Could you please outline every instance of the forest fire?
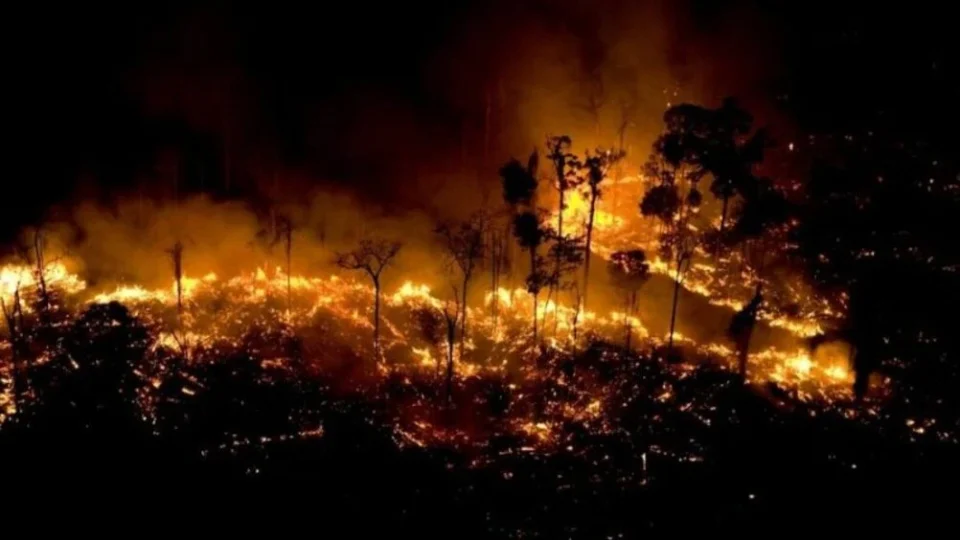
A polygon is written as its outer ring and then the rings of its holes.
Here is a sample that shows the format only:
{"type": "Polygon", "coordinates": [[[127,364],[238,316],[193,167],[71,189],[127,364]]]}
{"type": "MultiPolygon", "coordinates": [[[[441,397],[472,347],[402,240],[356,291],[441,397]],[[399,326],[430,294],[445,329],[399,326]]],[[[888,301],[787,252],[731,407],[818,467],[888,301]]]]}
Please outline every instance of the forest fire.
{"type": "Polygon", "coordinates": [[[104,7],[84,3],[12,16],[11,133],[15,133],[0,224],[0,459],[0,505],[10,515],[74,524],[106,512],[122,527],[190,519],[194,510],[224,532],[261,521],[273,534],[308,521],[325,536],[507,539],[680,537],[782,530],[884,532],[901,520],[914,535],[942,515],[948,531],[960,444],[960,381],[955,298],[960,297],[960,259],[949,226],[960,208],[960,164],[956,157],[954,18],[917,10],[795,3],[470,0],[463,2],[276,6],[218,2],[104,7]]]}
{"type": "MultiPolygon", "coordinates": [[[[154,334],[155,346],[191,356],[191,350],[226,342],[239,347],[244,334],[257,324],[264,333],[288,326],[293,333],[309,332],[318,314],[340,320],[349,334],[364,335],[372,329],[370,305],[374,290],[361,282],[332,275],[328,277],[287,276],[280,267],[270,271],[261,268],[232,278],[222,278],[211,272],[200,278],[181,276],[182,308],[178,315],[177,282],[167,288],[151,289],[138,285],[122,285],[103,292],[88,289],[84,281],[59,262],[49,265],[44,276],[47,286],[63,291],[67,305],[121,303],[145,321],[154,334]]],[[[456,376],[463,379],[484,372],[499,373],[514,372],[522,376],[516,384],[523,385],[523,363],[537,345],[525,333],[534,307],[527,291],[501,289],[486,294],[485,306],[468,308],[473,332],[467,343],[465,356],[454,350],[456,376]],[[498,298],[496,315],[491,310],[494,295],[498,298]]],[[[425,342],[413,320],[418,309],[443,310],[446,302],[434,296],[428,285],[407,281],[394,292],[386,294],[384,356],[389,360],[381,374],[430,372],[438,367],[446,353],[444,344],[425,342]]],[[[751,353],[750,380],[758,384],[770,382],[788,388],[811,388],[821,400],[849,399],[850,369],[834,357],[825,362],[804,352],[784,353],[772,348],[751,353]]],[[[619,339],[628,320],[641,349],[660,346],[662,340],[650,337],[640,318],[615,310],[604,313],[589,311],[578,314],[576,307],[550,301],[538,304],[537,317],[543,321],[556,320],[556,334],[548,337],[544,344],[561,351],[586,346],[588,339],[619,339]],[[578,318],[579,334],[575,341],[572,321],[578,318]]],[[[16,295],[31,295],[36,286],[35,269],[19,264],[2,267],[3,299],[6,306],[12,305],[16,295]]],[[[734,367],[734,352],[723,343],[697,344],[677,334],[676,341],[690,346],[721,367],[734,367]]],[[[603,399],[591,399],[584,410],[568,409],[560,416],[578,421],[601,416],[603,399]]],[[[533,436],[535,442],[552,442],[545,424],[518,421],[518,429],[533,436]]],[[[8,415],[12,413],[12,397],[8,389],[0,402],[8,415]]],[[[365,347],[363,340],[356,340],[357,347],[365,347]]]]}

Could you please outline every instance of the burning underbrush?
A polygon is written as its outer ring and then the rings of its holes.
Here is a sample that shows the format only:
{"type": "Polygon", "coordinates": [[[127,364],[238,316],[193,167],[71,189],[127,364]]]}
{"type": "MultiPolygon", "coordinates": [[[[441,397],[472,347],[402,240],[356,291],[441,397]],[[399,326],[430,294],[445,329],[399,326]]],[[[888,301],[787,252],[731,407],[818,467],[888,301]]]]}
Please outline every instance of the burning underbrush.
{"type": "MultiPolygon", "coordinates": [[[[567,535],[638,530],[629,511],[604,520],[605,501],[642,501],[651,515],[667,516],[703,486],[726,486],[737,500],[749,500],[780,483],[758,472],[791,459],[789,486],[812,482],[803,471],[845,475],[870,465],[867,457],[886,441],[956,442],[950,425],[887,409],[883,399],[890,383],[880,382],[866,404],[853,404],[843,348],[837,345],[808,352],[758,351],[751,356],[748,386],[736,375],[732,350],[724,344],[699,344],[679,335],[672,353],[637,321],[612,314],[586,313],[575,341],[565,305],[540,305],[545,321],[556,315],[557,333],[533,343],[529,329],[532,304],[524,293],[501,290],[496,316],[490,304],[469,309],[469,331],[462,348],[424,330],[424,313],[445,308],[426,286],[409,283],[383,294],[381,361],[372,345],[372,288],[338,276],[308,278],[263,271],[226,279],[213,275],[183,280],[179,305],[176,290],[122,286],[94,292],[65,269],[49,274],[50,305],[45,319],[27,271],[7,270],[21,277],[19,288],[4,281],[5,309],[18,294],[23,307],[18,320],[25,332],[4,348],[5,435],[81,424],[83,433],[123,429],[186,451],[210,470],[227,470],[242,478],[315,478],[333,494],[365,502],[389,476],[399,497],[379,502],[386,520],[434,519],[424,508],[443,508],[497,537],[514,537],[532,529],[567,535]],[[632,351],[620,345],[628,320],[637,339],[632,351]],[[17,380],[12,366],[29,358],[27,377],[17,380]],[[454,373],[447,388],[444,370],[452,347],[454,373]],[[593,508],[557,518],[556,508],[593,508]],[[710,479],[724,470],[743,472],[724,480],[710,479]],[[483,497],[501,492],[496,504],[483,497]]],[[[709,505],[717,512],[736,504],[729,493],[709,505]]],[[[170,478],[193,474],[177,461],[170,478]]]]}
{"type": "MultiPolygon", "coordinates": [[[[576,341],[572,334],[573,308],[548,302],[538,306],[544,322],[553,319],[556,332],[540,343],[531,342],[529,328],[532,305],[526,293],[501,289],[494,314],[489,294],[486,306],[468,309],[469,331],[462,343],[448,342],[423,325],[423,314],[442,311],[445,305],[425,286],[407,282],[396,291],[383,294],[381,362],[373,362],[371,309],[373,288],[335,275],[325,278],[287,276],[278,270],[222,279],[213,274],[182,280],[179,306],[175,288],[152,290],[137,286],[120,286],[101,292],[87,290],[83,281],[58,265],[48,274],[47,285],[59,294],[56,324],[68,329],[93,310],[115,306],[145,331],[143,358],[136,367],[138,401],[144,420],[155,423],[160,392],[176,382],[175,400],[189,401],[204,393],[203,378],[195,373],[235,358],[256,365],[269,383],[272,372],[327,379],[338,391],[363,395],[372,403],[390,403],[383,411],[395,428],[399,446],[446,446],[478,452],[504,438],[516,441],[515,451],[575,451],[582,448],[572,433],[610,436],[624,429],[618,418],[630,414],[634,403],[643,402],[657,409],[642,421],[652,429],[670,413],[707,426],[716,421],[712,394],[738,385],[732,372],[734,352],[724,344],[698,344],[677,335],[677,354],[668,354],[661,339],[650,336],[640,320],[617,313],[583,313],[576,341]],[[640,342],[633,352],[608,343],[620,342],[628,323],[640,342]],[[453,359],[452,389],[443,388],[448,352],[453,359]]],[[[825,355],[767,349],[752,354],[749,375],[756,387],[770,389],[777,400],[809,403],[818,408],[850,415],[850,375],[842,354],[825,355]]],[[[32,273],[22,268],[4,267],[5,306],[22,291],[25,315],[31,318],[32,273]]],[[[37,341],[28,347],[40,366],[65,353],[59,345],[41,344],[43,336],[36,332],[23,338],[37,341]]],[[[5,377],[4,407],[7,415],[14,412],[13,376],[5,377]]],[[[696,442],[668,450],[675,455],[697,458],[696,442]]],[[[662,425],[676,426],[674,417],[662,425]]],[[[100,323],[119,324],[114,318],[100,323]]]]}

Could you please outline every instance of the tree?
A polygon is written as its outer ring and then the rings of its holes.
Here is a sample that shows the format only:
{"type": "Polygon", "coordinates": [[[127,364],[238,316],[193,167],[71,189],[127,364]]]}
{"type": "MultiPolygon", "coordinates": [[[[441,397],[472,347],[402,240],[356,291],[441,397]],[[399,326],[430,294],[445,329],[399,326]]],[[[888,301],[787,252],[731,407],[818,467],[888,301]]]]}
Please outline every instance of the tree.
{"type": "Polygon", "coordinates": [[[736,348],[738,361],[738,374],[745,383],[747,379],[747,368],[749,345],[763,299],[761,292],[761,287],[758,283],[756,293],[750,302],[734,315],[728,328],[727,335],[734,343],[736,348]]]}
{"type": "Polygon", "coordinates": [[[632,325],[630,319],[636,311],[637,297],[638,292],[649,278],[649,265],[646,260],[645,252],[639,250],[621,251],[613,253],[608,264],[608,269],[615,285],[623,291],[624,296],[626,336],[625,346],[629,351],[631,343],[632,325]]]}
{"type": "Polygon", "coordinates": [[[20,290],[21,285],[19,277],[14,287],[12,297],[12,305],[8,306],[3,294],[0,292],[0,302],[6,323],[11,345],[11,360],[14,409],[19,412],[22,407],[28,384],[28,379],[26,371],[27,347],[26,328],[25,330],[20,290]]]}
{"type": "Polygon", "coordinates": [[[348,252],[337,253],[335,263],[341,268],[348,270],[362,270],[370,277],[374,286],[374,350],[377,361],[381,359],[380,336],[379,330],[380,320],[381,282],[381,274],[393,261],[402,247],[401,243],[378,238],[362,239],[356,248],[348,252]]]}
{"type": "Polygon", "coordinates": [[[558,192],[558,208],[557,237],[563,237],[563,214],[566,207],[565,197],[568,191],[577,187],[580,182],[578,172],[581,166],[576,156],[570,152],[571,140],[568,136],[549,137],[546,144],[548,152],[547,156],[553,165],[556,178],[556,188],[558,192]]]}
{"type": "Polygon", "coordinates": [[[698,240],[690,223],[692,216],[698,211],[702,198],[698,189],[698,183],[707,172],[699,158],[705,153],[711,122],[711,112],[702,108],[691,105],[681,105],[670,108],[664,115],[665,131],[654,143],[652,154],[645,166],[646,175],[656,178],[659,184],[646,192],[640,206],[642,215],[655,217],[661,221],[660,253],[673,263],[675,271],[668,346],[672,350],[680,288],[686,271],[689,267],[698,240]],[[681,199],[680,188],[685,183],[687,187],[687,194],[681,199]]]}
{"type": "Polygon", "coordinates": [[[689,268],[694,251],[696,241],[694,236],[688,231],[684,229],[675,241],[673,246],[666,246],[672,255],[675,266],[674,285],[670,322],[668,344],[668,348],[672,350],[675,331],[680,289],[686,272],[689,268]]]}
{"type": "Polygon", "coordinates": [[[514,158],[500,169],[500,173],[503,190],[503,197],[506,203],[516,211],[518,206],[532,206],[538,183],[537,178],[539,158],[538,153],[535,149],[528,159],[526,167],[514,158]]]}
{"type": "Polygon", "coordinates": [[[182,315],[183,309],[182,296],[183,288],[182,290],[183,267],[182,263],[184,247],[181,241],[177,240],[171,249],[167,251],[172,260],[175,282],[177,301],[177,307],[178,317],[182,315]]]}
{"type": "MultiPolygon", "coordinates": [[[[453,380],[454,368],[454,347],[458,317],[461,316],[463,309],[459,302],[460,294],[455,284],[452,287],[453,296],[453,309],[451,309],[451,300],[446,300],[442,313],[446,326],[447,359],[446,378],[446,393],[448,404],[452,399],[453,380]]],[[[462,358],[462,340],[461,342],[461,360],[462,358]]]]}
{"type": "Polygon", "coordinates": [[[770,179],[759,177],[751,177],[749,181],[741,184],[739,189],[743,199],[737,219],[725,240],[732,244],[739,243],[743,245],[743,262],[755,270],[757,277],[757,287],[762,283],[770,254],[776,255],[777,249],[786,244],[790,226],[789,222],[793,209],[784,196],[774,185],[770,179]]]}
{"type": "MultiPolygon", "coordinates": [[[[552,292],[557,292],[557,301],[559,297],[559,291],[570,289],[576,284],[576,280],[565,281],[564,277],[574,273],[579,266],[583,263],[585,251],[582,237],[564,236],[556,236],[548,231],[548,236],[552,241],[548,252],[549,256],[555,263],[552,271],[547,278],[547,282],[552,292]]],[[[559,322],[558,311],[554,311],[554,334],[556,335],[559,322]]],[[[575,308],[578,312],[581,308],[578,302],[575,308]]]]}
{"type": "Polygon", "coordinates": [[[530,262],[530,272],[526,280],[526,288],[532,296],[534,305],[533,316],[533,328],[534,340],[537,339],[537,307],[539,293],[548,281],[548,277],[543,259],[538,255],[538,251],[546,236],[546,231],[538,214],[532,211],[526,211],[515,216],[513,223],[513,232],[520,246],[528,251],[530,262]]]}
{"type": "Polygon", "coordinates": [[[621,149],[615,153],[611,151],[598,151],[592,156],[588,153],[584,163],[587,172],[585,184],[588,188],[589,208],[588,219],[586,225],[586,229],[584,261],[584,280],[582,297],[583,309],[587,308],[592,239],[594,222],[597,203],[602,195],[600,185],[606,177],[611,167],[620,161],[625,155],[621,149]]]}
{"type": "Polygon", "coordinates": [[[491,303],[491,309],[493,314],[495,327],[499,321],[499,294],[501,277],[508,264],[506,253],[506,245],[502,233],[492,226],[489,232],[490,236],[489,247],[489,257],[491,273],[491,290],[492,294],[491,303]]]}
{"type": "Polygon", "coordinates": [[[38,227],[33,230],[27,245],[22,244],[17,246],[18,254],[25,264],[32,267],[33,280],[36,288],[36,295],[29,306],[37,311],[41,328],[45,330],[51,326],[56,297],[56,293],[49,285],[48,279],[49,267],[60,260],[59,256],[52,259],[48,258],[47,247],[47,238],[42,229],[38,227]]]}
{"type": "Polygon", "coordinates": [[[282,238],[284,242],[286,267],[286,282],[287,310],[289,315],[292,305],[291,275],[292,267],[292,235],[294,227],[291,220],[283,216],[278,217],[279,226],[276,232],[275,243],[282,238]]]}
{"type": "Polygon", "coordinates": [[[485,251],[484,237],[488,221],[485,215],[481,213],[476,213],[467,220],[458,224],[442,224],[436,228],[436,232],[439,236],[447,252],[447,266],[455,267],[460,271],[461,283],[459,289],[462,299],[457,301],[461,311],[458,317],[461,325],[460,346],[460,356],[463,357],[467,314],[467,295],[469,284],[474,272],[483,259],[485,251]]]}

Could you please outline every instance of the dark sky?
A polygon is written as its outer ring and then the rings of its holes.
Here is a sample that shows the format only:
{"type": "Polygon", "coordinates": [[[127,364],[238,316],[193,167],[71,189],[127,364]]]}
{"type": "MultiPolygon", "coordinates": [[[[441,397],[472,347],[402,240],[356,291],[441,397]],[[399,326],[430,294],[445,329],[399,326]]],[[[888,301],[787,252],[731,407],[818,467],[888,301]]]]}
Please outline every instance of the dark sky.
{"type": "Polygon", "coordinates": [[[17,8],[7,20],[8,90],[5,115],[14,143],[10,170],[21,192],[9,195],[4,227],[34,218],[52,201],[75,195],[76,185],[108,192],[142,182],[156,182],[167,152],[190,163],[192,183],[215,184],[223,172],[222,149],[230,147],[236,178],[255,182],[270,170],[291,171],[338,185],[390,187],[422,175],[451,173],[467,164],[481,168],[490,164],[463,159],[465,145],[475,154],[487,95],[492,87],[504,97],[490,163],[528,142],[531,125],[527,86],[547,96],[589,69],[596,54],[609,66],[612,53],[603,46],[617,41],[620,58],[634,54],[643,60],[631,75],[653,89],[678,84],[686,95],[711,100],[737,93],[762,117],[791,130],[839,133],[854,130],[895,130],[945,146],[955,143],[955,57],[949,54],[950,18],[916,3],[895,9],[841,2],[780,3],[739,1],[631,2],[496,0],[487,2],[325,3],[308,6],[272,2],[240,7],[224,2],[141,2],[17,8]]]}

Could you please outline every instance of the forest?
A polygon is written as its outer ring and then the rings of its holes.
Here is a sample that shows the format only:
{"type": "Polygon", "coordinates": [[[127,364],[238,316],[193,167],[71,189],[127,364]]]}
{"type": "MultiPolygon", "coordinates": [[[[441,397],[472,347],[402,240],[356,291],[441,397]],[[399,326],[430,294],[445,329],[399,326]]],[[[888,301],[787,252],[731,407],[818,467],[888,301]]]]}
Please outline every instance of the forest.
{"type": "MultiPolygon", "coordinates": [[[[636,8],[610,1],[606,12],[569,1],[551,11],[537,2],[418,11],[420,37],[375,60],[359,51],[308,77],[301,72],[309,34],[291,13],[174,7],[132,31],[144,44],[89,65],[103,76],[56,105],[52,132],[24,130],[26,170],[50,179],[5,198],[0,276],[0,483],[4,508],[89,520],[108,513],[145,526],[285,531],[306,522],[332,537],[378,534],[481,538],[619,538],[704,532],[917,532],[947,524],[960,440],[954,302],[960,295],[957,249],[948,224],[960,206],[960,173],[953,130],[946,130],[923,96],[950,94],[938,55],[931,76],[924,39],[908,54],[880,58],[915,76],[876,91],[865,50],[885,37],[826,26],[816,39],[785,26],[779,61],[791,69],[763,66],[785,90],[758,99],[759,77],[690,76],[730,60],[703,53],[754,16],[777,28],[793,12],[753,7],[636,8]],[[668,61],[635,50],[636,30],[695,28],[668,61]],[[824,96],[815,75],[823,71],[852,87],[824,96]],[[573,73],[559,72],[552,55],[575,55],[573,73]]],[[[759,69],[763,56],[751,45],[742,67],[759,69]]],[[[860,29],[855,9],[836,17],[860,29]]],[[[103,53],[105,45],[92,39],[80,51],[103,53]]],[[[316,51],[344,37],[332,29],[316,51]]],[[[379,21],[382,40],[400,30],[379,21]]]]}

